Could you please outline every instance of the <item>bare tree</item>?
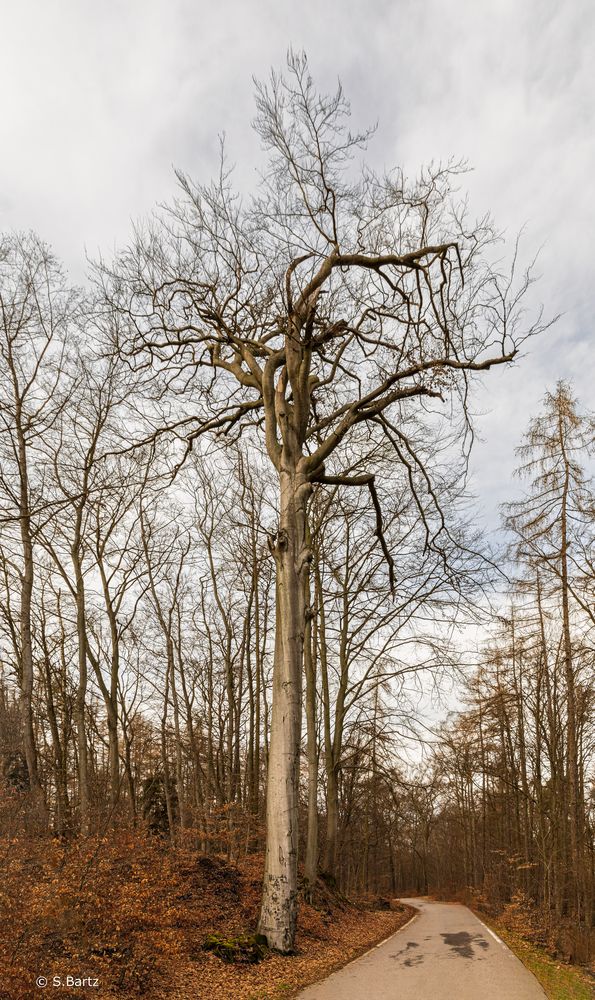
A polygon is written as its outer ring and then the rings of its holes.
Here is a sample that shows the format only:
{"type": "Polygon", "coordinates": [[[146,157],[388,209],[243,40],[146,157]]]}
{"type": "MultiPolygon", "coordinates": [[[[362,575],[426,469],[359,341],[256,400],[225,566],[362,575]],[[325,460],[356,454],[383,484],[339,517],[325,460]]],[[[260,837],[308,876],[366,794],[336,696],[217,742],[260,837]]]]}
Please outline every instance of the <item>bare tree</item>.
{"type": "Polygon", "coordinates": [[[568,813],[570,818],[571,876],[577,917],[581,920],[585,918],[584,818],[579,761],[577,670],[572,632],[572,618],[577,596],[579,609],[592,617],[593,579],[588,570],[577,565],[577,559],[587,546],[587,535],[592,539],[593,496],[582,463],[593,450],[595,439],[595,422],[591,416],[579,414],[577,403],[567,383],[559,382],[554,393],[547,393],[545,400],[545,412],[532,420],[522,446],[517,450],[524,461],[517,474],[530,479],[530,496],[508,506],[507,526],[516,534],[517,555],[547,580],[560,605],[562,624],[562,652],[567,705],[566,748],[567,759],[568,813]]]}
{"type": "Polygon", "coordinates": [[[48,499],[44,490],[44,448],[60,417],[65,401],[65,360],[75,303],[59,266],[47,247],[32,235],[12,235],[0,239],[0,524],[2,531],[1,546],[18,579],[19,607],[12,633],[19,683],[23,746],[31,791],[44,824],[48,817],[38,768],[32,702],[34,679],[32,624],[32,608],[34,584],[34,548],[40,526],[48,516],[48,499]]]}
{"type": "MultiPolygon", "coordinates": [[[[448,671],[452,678],[456,661],[451,635],[455,620],[461,625],[475,616],[471,599],[486,579],[485,565],[471,551],[457,552],[452,541],[438,552],[424,546],[431,511],[421,516],[411,497],[407,472],[399,465],[383,469],[387,495],[384,505],[384,535],[393,557],[395,575],[399,582],[398,594],[390,599],[382,556],[374,542],[374,515],[360,498],[337,495],[338,486],[321,492],[311,508],[314,589],[319,652],[327,817],[323,867],[326,873],[336,878],[339,843],[339,789],[346,739],[353,724],[361,725],[365,705],[374,704],[378,690],[392,691],[395,706],[403,699],[399,689],[410,680],[433,677],[448,671]]],[[[440,510],[448,510],[451,533],[456,531],[456,497],[452,486],[459,476],[450,474],[440,491],[440,510]]],[[[465,537],[459,529],[456,533],[462,547],[465,537]]]]}
{"type": "MultiPolygon", "coordinates": [[[[521,339],[519,302],[531,278],[505,276],[490,265],[489,251],[496,237],[488,219],[473,225],[450,189],[457,167],[432,166],[411,183],[398,170],[384,177],[354,164],[371,133],[352,135],[347,126],[348,105],[340,88],[332,97],[316,93],[304,56],[289,54],[287,79],[273,74],[268,84],[257,84],[255,129],[269,155],[262,186],[245,204],[234,195],[223,156],[219,177],[210,186],[197,185],[180,173],[181,197],[157,224],[138,234],[134,245],[100,273],[105,293],[120,317],[117,348],[137,369],[144,397],[142,416],[153,424],[146,441],[168,431],[190,450],[199,437],[247,433],[262,435],[277,478],[279,524],[269,543],[276,567],[277,616],[267,799],[267,844],[260,928],[271,946],[286,952],[294,946],[297,904],[298,789],[307,580],[311,554],[307,536],[307,505],[317,483],[368,489],[376,520],[375,534],[387,561],[392,586],[392,559],[385,540],[373,456],[382,437],[412,474],[420,474],[432,498],[431,471],[425,469],[408,434],[409,415],[417,407],[444,413],[465,444],[466,404],[470,376],[515,359],[521,339]],[[356,475],[339,459],[346,446],[371,456],[366,472],[356,475]]],[[[440,544],[431,533],[427,544],[440,544]]]]}

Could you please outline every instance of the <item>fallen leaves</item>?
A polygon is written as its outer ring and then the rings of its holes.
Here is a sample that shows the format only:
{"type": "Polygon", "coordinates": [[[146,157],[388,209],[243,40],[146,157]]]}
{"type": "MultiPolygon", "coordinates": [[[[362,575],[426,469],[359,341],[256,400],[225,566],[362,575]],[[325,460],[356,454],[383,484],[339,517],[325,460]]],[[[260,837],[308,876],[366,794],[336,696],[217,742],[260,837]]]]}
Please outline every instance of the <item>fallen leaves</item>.
{"type": "Polygon", "coordinates": [[[12,931],[0,940],[0,995],[3,1000],[26,1000],[39,994],[34,985],[36,976],[94,976],[101,982],[92,997],[119,1000],[141,994],[149,1000],[191,1000],[208,995],[209,1000],[264,1000],[292,996],[304,986],[324,976],[390,934],[408,918],[408,913],[359,909],[321,884],[316,905],[301,904],[296,954],[288,957],[268,952],[257,965],[226,963],[203,948],[210,935],[225,941],[248,942],[256,926],[262,879],[262,856],[252,854],[235,866],[219,857],[201,855],[191,843],[174,848],[156,838],[130,834],[69,843],[30,839],[2,843],[3,867],[0,921],[12,931]]]}

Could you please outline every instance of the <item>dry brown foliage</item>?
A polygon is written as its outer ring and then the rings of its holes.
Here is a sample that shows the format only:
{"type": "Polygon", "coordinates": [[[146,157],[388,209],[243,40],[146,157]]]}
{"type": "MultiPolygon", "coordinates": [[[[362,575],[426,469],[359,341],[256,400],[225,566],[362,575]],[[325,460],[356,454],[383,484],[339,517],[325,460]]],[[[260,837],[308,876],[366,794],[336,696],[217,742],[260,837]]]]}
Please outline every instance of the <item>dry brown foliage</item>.
{"type": "Polygon", "coordinates": [[[349,903],[322,886],[314,907],[302,902],[297,951],[292,957],[269,954],[258,966],[230,966],[202,949],[207,935],[217,933],[230,937],[253,932],[256,922],[262,881],[262,856],[251,856],[237,865],[198,853],[191,844],[174,848],[159,839],[131,833],[67,842],[14,838],[1,841],[0,922],[4,929],[0,942],[0,1000],[26,1000],[43,992],[35,987],[36,977],[84,977],[100,980],[98,988],[75,986],[61,991],[71,999],[93,997],[117,998],[141,996],[152,998],[209,996],[210,1000],[288,997],[394,931],[409,915],[405,912],[373,912],[349,903]]]}

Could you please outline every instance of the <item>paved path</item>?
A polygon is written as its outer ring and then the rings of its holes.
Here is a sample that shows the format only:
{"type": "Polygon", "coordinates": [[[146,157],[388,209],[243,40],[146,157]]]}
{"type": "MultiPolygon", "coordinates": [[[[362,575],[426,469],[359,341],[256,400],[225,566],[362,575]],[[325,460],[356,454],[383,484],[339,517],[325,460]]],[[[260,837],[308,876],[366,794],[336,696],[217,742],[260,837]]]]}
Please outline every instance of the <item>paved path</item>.
{"type": "Polygon", "coordinates": [[[467,908],[458,904],[438,903],[416,898],[403,900],[421,911],[412,921],[381,945],[320,983],[310,987],[298,995],[301,1000],[544,1000],[545,994],[535,978],[502,942],[467,908]]]}

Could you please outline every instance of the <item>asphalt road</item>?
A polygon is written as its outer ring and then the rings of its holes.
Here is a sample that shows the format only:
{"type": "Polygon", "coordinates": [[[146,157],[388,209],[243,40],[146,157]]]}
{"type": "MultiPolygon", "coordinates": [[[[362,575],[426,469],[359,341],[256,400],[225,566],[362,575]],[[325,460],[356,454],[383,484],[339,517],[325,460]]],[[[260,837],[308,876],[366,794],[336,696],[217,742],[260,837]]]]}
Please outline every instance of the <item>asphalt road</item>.
{"type": "Polygon", "coordinates": [[[373,950],[322,981],[299,994],[300,1000],[544,1000],[545,994],[536,979],[501,941],[467,908],[461,905],[440,903],[418,898],[402,900],[418,908],[419,913],[410,923],[373,950]]]}

